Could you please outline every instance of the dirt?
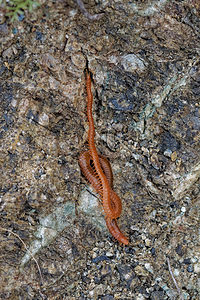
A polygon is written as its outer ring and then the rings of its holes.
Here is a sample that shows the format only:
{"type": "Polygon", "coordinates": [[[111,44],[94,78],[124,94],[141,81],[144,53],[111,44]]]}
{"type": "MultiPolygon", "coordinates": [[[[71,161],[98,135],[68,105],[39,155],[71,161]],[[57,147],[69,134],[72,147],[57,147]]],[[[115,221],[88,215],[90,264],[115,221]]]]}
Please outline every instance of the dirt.
{"type": "Polygon", "coordinates": [[[79,10],[75,1],[40,1],[41,6],[13,23],[1,15],[0,23],[0,164],[1,168],[0,191],[0,299],[99,299],[104,300],[121,299],[152,300],[175,299],[199,299],[200,283],[198,278],[200,271],[199,233],[200,201],[200,105],[200,65],[199,58],[200,6],[199,1],[104,1],[84,0],[85,6],[91,15],[103,13],[99,20],[89,21],[79,10]],[[102,208],[97,196],[82,176],[78,164],[79,153],[87,148],[87,132],[85,80],[84,71],[87,64],[93,75],[94,115],[96,131],[96,143],[98,150],[110,160],[114,175],[114,189],[122,198],[123,211],[119,221],[120,228],[130,239],[129,246],[121,246],[109,233],[105,224],[102,208]]]}

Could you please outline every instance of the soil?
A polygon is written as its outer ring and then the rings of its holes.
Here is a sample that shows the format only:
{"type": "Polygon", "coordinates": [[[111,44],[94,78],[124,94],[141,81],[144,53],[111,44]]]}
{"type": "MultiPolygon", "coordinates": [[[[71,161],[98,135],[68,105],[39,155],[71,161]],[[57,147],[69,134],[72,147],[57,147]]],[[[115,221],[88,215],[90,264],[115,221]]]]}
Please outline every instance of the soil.
{"type": "Polygon", "coordinates": [[[175,299],[199,299],[200,289],[200,253],[199,249],[200,201],[200,57],[200,5],[198,0],[132,1],[84,0],[85,6],[91,15],[102,13],[100,18],[92,21],[80,12],[75,1],[40,1],[40,7],[12,22],[2,14],[0,20],[0,154],[0,299],[99,299],[104,300],[121,299],[152,300],[175,299]],[[118,221],[120,228],[130,238],[129,246],[120,245],[108,232],[98,197],[82,176],[78,163],[79,154],[87,148],[87,132],[85,78],[84,71],[87,65],[93,75],[94,114],[96,133],[96,144],[99,151],[109,159],[113,169],[115,190],[122,198],[123,212],[118,221]]]}

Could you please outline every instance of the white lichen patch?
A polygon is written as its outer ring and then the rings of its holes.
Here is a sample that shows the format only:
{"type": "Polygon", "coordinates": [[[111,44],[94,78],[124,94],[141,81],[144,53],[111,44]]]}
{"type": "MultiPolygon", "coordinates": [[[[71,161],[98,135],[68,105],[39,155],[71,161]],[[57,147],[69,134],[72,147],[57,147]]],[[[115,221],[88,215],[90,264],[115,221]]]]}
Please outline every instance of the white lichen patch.
{"type": "Polygon", "coordinates": [[[82,212],[87,216],[89,216],[91,222],[101,230],[106,230],[104,217],[103,216],[103,211],[97,195],[93,191],[83,190],[81,194],[79,200],[79,202],[78,211],[82,212]]]}
{"type": "Polygon", "coordinates": [[[40,224],[35,234],[36,238],[32,243],[29,248],[29,249],[24,256],[21,261],[21,265],[22,267],[35,255],[44,247],[45,247],[51,243],[60,233],[63,230],[67,227],[71,226],[72,222],[75,217],[75,203],[73,202],[67,202],[67,203],[60,207],[56,208],[54,212],[50,214],[45,217],[40,219],[40,224]]]}

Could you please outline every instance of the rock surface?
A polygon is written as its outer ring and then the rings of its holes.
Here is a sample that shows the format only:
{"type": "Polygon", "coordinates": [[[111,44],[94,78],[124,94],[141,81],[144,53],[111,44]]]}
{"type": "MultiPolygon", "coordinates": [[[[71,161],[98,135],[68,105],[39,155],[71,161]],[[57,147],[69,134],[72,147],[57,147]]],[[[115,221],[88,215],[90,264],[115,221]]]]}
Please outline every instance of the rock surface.
{"type": "Polygon", "coordinates": [[[12,24],[2,15],[0,27],[0,139],[0,286],[0,299],[138,299],[198,299],[199,287],[198,277],[200,270],[199,236],[200,174],[200,105],[199,30],[200,6],[199,1],[102,1],[84,0],[85,6],[91,15],[103,12],[103,16],[98,20],[91,22],[79,11],[74,1],[40,1],[41,7],[12,24]],[[130,245],[124,248],[114,240],[107,231],[98,197],[81,176],[78,164],[78,154],[86,148],[87,124],[85,113],[86,102],[84,70],[87,63],[93,75],[94,113],[96,132],[96,143],[100,152],[109,158],[113,169],[115,190],[122,198],[123,212],[119,220],[120,227],[130,239],[130,245]]]}

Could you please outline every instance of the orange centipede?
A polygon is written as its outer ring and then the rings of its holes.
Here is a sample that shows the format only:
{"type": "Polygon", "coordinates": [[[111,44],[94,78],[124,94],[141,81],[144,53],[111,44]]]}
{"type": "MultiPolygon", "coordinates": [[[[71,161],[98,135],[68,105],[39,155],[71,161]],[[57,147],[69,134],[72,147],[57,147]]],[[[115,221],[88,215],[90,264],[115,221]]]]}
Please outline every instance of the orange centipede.
{"type": "Polygon", "coordinates": [[[117,194],[112,190],[113,180],[113,176],[111,167],[109,161],[104,157],[98,153],[95,144],[95,131],[94,122],[92,114],[93,95],[91,89],[91,80],[90,73],[86,70],[86,80],[87,102],[87,116],[89,124],[88,139],[89,151],[82,152],[79,158],[79,163],[81,170],[83,174],[89,182],[98,193],[100,197],[104,211],[107,226],[111,234],[121,243],[128,245],[128,240],[123,234],[120,230],[117,224],[116,219],[120,216],[122,208],[121,200],[117,194]]]}
{"type": "MultiPolygon", "coordinates": [[[[102,199],[102,192],[101,183],[98,177],[96,176],[95,169],[92,167],[91,158],[89,151],[82,152],[79,158],[79,164],[83,174],[88,181],[96,191],[101,197],[102,199]]],[[[110,187],[110,194],[112,209],[114,211],[114,215],[120,216],[122,209],[121,199],[119,197],[116,193],[112,190],[113,180],[112,170],[109,162],[106,158],[99,154],[99,158],[100,164],[107,179],[109,183],[110,187]]]]}
{"type": "Polygon", "coordinates": [[[109,230],[112,235],[116,239],[121,243],[127,245],[128,245],[129,242],[126,236],[124,236],[124,235],[120,230],[117,224],[116,219],[111,219],[108,217],[106,217],[105,220],[106,220],[106,224],[109,230]]]}

